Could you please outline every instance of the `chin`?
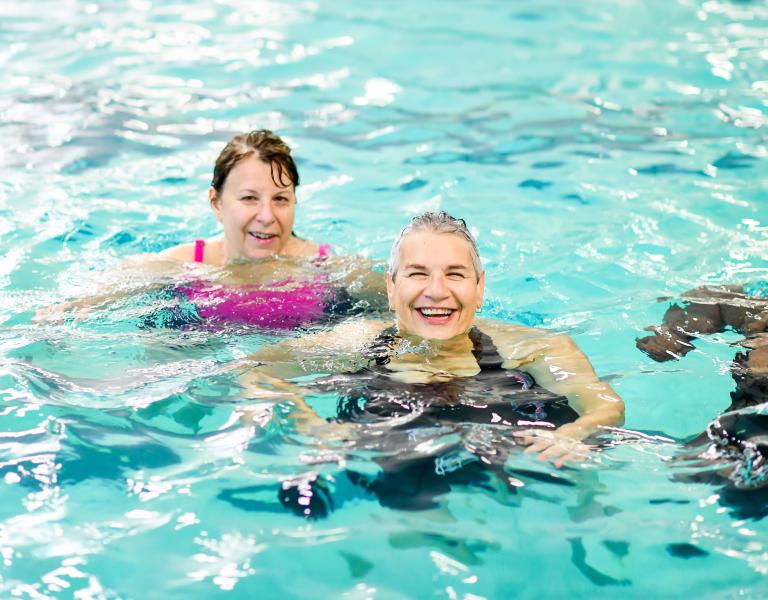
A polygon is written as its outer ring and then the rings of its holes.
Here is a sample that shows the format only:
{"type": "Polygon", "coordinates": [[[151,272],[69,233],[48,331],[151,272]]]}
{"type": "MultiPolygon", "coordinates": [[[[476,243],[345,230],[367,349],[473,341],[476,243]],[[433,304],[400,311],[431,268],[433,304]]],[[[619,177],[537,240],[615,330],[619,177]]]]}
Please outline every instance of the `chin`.
{"type": "Polygon", "coordinates": [[[450,340],[462,335],[462,332],[451,332],[449,333],[444,333],[440,335],[435,335],[430,339],[433,339],[441,341],[445,341],[450,340]]]}
{"type": "Polygon", "coordinates": [[[424,339],[442,341],[451,339],[461,334],[461,332],[453,329],[449,330],[443,330],[436,328],[428,328],[420,327],[410,332],[424,339]]]}

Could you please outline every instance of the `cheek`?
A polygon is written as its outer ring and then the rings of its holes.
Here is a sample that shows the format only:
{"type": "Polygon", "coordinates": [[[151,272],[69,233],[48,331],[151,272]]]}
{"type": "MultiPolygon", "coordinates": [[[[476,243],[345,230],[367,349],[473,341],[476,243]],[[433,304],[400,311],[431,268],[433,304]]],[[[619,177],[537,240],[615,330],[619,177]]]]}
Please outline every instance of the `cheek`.
{"type": "Polygon", "coordinates": [[[285,208],[280,209],[279,213],[279,219],[285,231],[284,234],[291,234],[295,220],[295,206],[283,207],[285,208]]]}
{"type": "Polygon", "coordinates": [[[480,290],[474,285],[470,285],[472,286],[468,286],[463,290],[461,295],[462,303],[474,309],[474,305],[476,304],[480,297],[480,290]]]}
{"type": "Polygon", "coordinates": [[[408,308],[411,304],[416,302],[420,296],[420,288],[417,286],[402,286],[395,297],[395,304],[404,308],[408,308]]]}
{"type": "Polygon", "coordinates": [[[217,213],[219,220],[223,223],[228,223],[236,222],[241,219],[240,215],[241,211],[239,206],[233,202],[221,202],[219,205],[219,209],[217,213]]]}

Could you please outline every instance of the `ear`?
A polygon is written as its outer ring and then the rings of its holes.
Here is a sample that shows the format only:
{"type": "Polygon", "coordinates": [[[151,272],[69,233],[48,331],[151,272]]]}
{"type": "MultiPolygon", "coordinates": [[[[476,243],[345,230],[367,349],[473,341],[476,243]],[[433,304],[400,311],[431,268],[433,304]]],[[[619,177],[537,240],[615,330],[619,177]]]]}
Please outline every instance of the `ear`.
{"type": "Polygon", "coordinates": [[[221,201],[214,187],[209,187],[208,192],[209,201],[216,218],[220,222],[222,222],[221,207],[221,201]]]}
{"type": "Polygon", "coordinates": [[[478,290],[477,309],[482,308],[485,286],[485,271],[482,271],[479,278],[477,292],[478,290]]]}
{"type": "Polygon", "coordinates": [[[386,287],[389,307],[390,311],[394,311],[394,284],[392,280],[391,276],[388,272],[385,274],[386,282],[386,287]]]}

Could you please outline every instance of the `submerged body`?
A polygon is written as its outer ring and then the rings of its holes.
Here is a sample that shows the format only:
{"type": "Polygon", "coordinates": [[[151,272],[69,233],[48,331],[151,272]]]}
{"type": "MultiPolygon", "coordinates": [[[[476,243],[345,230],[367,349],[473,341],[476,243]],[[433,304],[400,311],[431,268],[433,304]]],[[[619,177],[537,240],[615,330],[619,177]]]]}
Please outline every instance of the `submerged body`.
{"type": "MultiPolygon", "coordinates": [[[[290,276],[268,284],[258,283],[244,283],[240,285],[226,285],[204,280],[196,280],[175,288],[184,301],[194,305],[198,319],[211,323],[220,322],[250,324],[270,329],[293,329],[301,325],[322,320],[328,314],[343,312],[340,299],[343,288],[333,286],[328,280],[327,274],[319,270],[315,275],[305,274],[303,281],[290,276]]],[[[322,245],[312,262],[319,267],[330,253],[330,246],[322,245]]],[[[195,245],[195,263],[204,262],[205,240],[196,240],[195,245]]]]}
{"type": "Polygon", "coordinates": [[[683,295],[685,302],[683,306],[673,305],[665,312],[662,326],[651,328],[655,334],[637,340],[637,347],[658,362],[680,359],[694,348],[692,342],[699,335],[721,332],[730,328],[746,336],[740,343],[746,350],[735,355],[730,371],[736,385],[730,396],[731,402],[722,415],[713,420],[704,432],[688,443],[685,457],[690,463],[707,468],[703,475],[691,478],[709,481],[716,480],[739,489],[751,489],[768,486],[768,372],[768,284],[764,282],[753,282],[748,284],[691,290],[683,295]]]}
{"type": "Polygon", "coordinates": [[[139,297],[140,305],[147,307],[138,323],[141,328],[182,328],[200,326],[216,328],[245,325],[271,330],[289,330],[312,324],[325,324],[354,315],[380,313],[386,305],[381,294],[356,291],[350,294],[349,288],[360,272],[354,261],[326,254],[309,257],[269,257],[253,263],[238,264],[220,268],[197,264],[182,266],[172,278],[165,277],[157,289],[149,291],[146,297],[139,297]]]}
{"type": "Polygon", "coordinates": [[[421,383],[407,383],[395,379],[387,368],[401,340],[393,327],[382,331],[368,350],[369,366],[354,373],[331,376],[314,381],[309,387],[336,393],[339,397],[334,421],[358,425],[354,450],[374,451],[373,461],[382,469],[374,478],[347,470],[348,477],[376,496],[383,506],[412,510],[436,507],[436,497],[448,491],[452,484],[486,484],[493,476],[505,483],[504,463],[515,444],[509,432],[534,427],[549,430],[576,420],[579,416],[568,404],[567,399],[542,388],[526,372],[502,368],[503,360],[488,336],[474,328],[468,333],[473,345],[472,354],[479,368],[478,374],[421,383]]]}

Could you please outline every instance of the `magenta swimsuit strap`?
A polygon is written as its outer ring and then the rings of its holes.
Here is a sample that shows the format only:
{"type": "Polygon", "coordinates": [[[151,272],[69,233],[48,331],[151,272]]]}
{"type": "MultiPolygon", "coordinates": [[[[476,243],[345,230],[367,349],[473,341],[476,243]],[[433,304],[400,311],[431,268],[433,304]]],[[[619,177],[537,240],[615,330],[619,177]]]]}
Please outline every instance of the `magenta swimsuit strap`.
{"type": "Polygon", "coordinates": [[[204,254],[205,240],[199,239],[195,240],[194,253],[194,262],[198,263],[202,263],[204,254]]]}

